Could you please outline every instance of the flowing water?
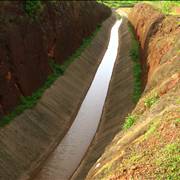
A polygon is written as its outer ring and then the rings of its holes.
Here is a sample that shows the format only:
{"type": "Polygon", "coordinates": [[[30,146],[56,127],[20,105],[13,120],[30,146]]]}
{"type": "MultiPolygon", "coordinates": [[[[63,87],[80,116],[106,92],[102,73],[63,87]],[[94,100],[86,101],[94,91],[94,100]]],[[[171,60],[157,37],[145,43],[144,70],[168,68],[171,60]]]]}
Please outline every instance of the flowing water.
{"type": "Polygon", "coordinates": [[[118,44],[118,30],[121,23],[121,19],[114,24],[111,30],[110,39],[108,47],[101,63],[97,71],[93,81],[91,85],[75,119],[71,127],[68,132],[53,153],[52,153],[35,179],[38,180],[68,180],[78,166],[83,157],[87,150],[94,136],[98,126],[102,112],[105,99],[107,94],[108,88],[117,54],[118,44]]]}

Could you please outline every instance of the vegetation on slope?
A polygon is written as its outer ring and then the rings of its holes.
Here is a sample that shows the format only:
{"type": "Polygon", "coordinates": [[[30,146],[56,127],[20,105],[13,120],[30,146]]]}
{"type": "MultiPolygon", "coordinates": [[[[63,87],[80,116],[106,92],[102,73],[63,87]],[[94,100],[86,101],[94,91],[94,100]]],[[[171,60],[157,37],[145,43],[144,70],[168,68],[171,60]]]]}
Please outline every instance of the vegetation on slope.
{"type": "Polygon", "coordinates": [[[171,14],[175,15],[178,13],[175,11],[175,7],[180,7],[180,2],[178,1],[156,1],[158,0],[150,1],[144,1],[136,0],[138,1],[134,0],[134,1],[132,0],[128,1],[130,0],[125,1],[121,0],[96,0],[100,3],[102,3],[107,6],[111,8],[115,8],[128,7],[132,7],[136,4],[140,2],[147,3],[152,5],[160,10],[165,14],[171,14]]]}
{"type": "Polygon", "coordinates": [[[30,96],[25,96],[27,97],[22,96],[21,99],[20,105],[19,105],[9,114],[3,117],[1,121],[0,122],[0,126],[5,126],[3,125],[7,124],[17,116],[24,112],[27,109],[31,108],[36,105],[38,101],[42,96],[46,89],[50,87],[54,82],[54,81],[62,75],[64,75],[63,74],[68,66],[75,60],[79,57],[80,57],[81,53],[89,46],[93,39],[96,35],[100,29],[101,26],[99,25],[98,24],[97,28],[93,34],[87,38],[84,39],[82,45],[77,49],[75,53],[71,56],[61,65],[55,63],[52,59],[48,61],[53,72],[51,75],[49,75],[44,85],[37,90],[30,96]]]}
{"type": "Polygon", "coordinates": [[[32,18],[33,18],[33,19],[37,17],[35,16],[37,16],[39,12],[41,12],[43,6],[41,2],[42,1],[36,0],[26,0],[24,3],[24,9],[27,14],[32,18]]]}
{"type": "Polygon", "coordinates": [[[130,51],[130,55],[133,61],[134,65],[133,69],[134,81],[134,91],[133,98],[134,102],[137,102],[138,101],[140,97],[142,92],[141,85],[141,68],[140,61],[139,48],[139,44],[135,37],[135,35],[132,27],[129,23],[129,31],[131,34],[132,45],[130,51]]]}
{"type": "Polygon", "coordinates": [[[180,7],[180,2],[176,1],[145,1],[145,2],[150,4],[161,11],[162,13],[166,14],[177,15],[177,12],[175,10],[176,7],[180,7]]]}
{"type": "Polygon", "coordinates": [[[111,8],[126,7],[131,7],[135,5],[138,1],[134,1],[130,0],[129,2],[129,0],[125,1],[117,0],[98,0],[99,4],[100,3],[106,4],[105,5],[110,7],[111,8]]]}
{"type": "Polygon", "coordinates": [[[133,115],[129,114],[125,119],[124,126],[123,124],[123,129],[125,129],[125,130],[130,128],[136,121],[137,117],[133,115]]]}

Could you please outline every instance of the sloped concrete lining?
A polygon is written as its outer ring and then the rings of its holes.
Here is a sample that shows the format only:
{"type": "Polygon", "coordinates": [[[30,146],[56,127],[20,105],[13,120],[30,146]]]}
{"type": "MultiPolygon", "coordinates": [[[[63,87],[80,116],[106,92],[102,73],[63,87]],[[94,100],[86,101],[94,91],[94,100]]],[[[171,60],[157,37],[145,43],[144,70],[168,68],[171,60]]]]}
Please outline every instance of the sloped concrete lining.
{"type": "Polygon", "coordinates": [[[135,104],[132,102],[133,88],[133,74],[132,70],[133,64],[131,59],[129,56],[129,50],[131,46],[131,39],[130,34],[128,31],[128,20],[125,18],[123,18],[122,24],[119,30],[119,46],[118,53],[112,76],[110,83],[109,88],[100,122],[98,129],[94,138],[85,156],[80,165],[76,170],[71,179],[74,180],[81,180],[85,179],[89,171],[98,159],[103,153],[106,147],[110,144],[114,137],[120,130],[122,126],[124,119],[127,115],[127,114],[131,112],[135,104]]]}
{"type": "Polygon", "coordinates": [[[49,179],[58,180],[68,180],[78,166],[80,162],[87,150],[96,132],[101,116],[107,92],[117,54],[118,46],[118,30],[122,20],[118,20],[112,28],[110,38],[109,44],[107,50],[104,55],[102,62],[99,66],[95,76],[83,102],[75,119],[70,129],[56,149],[48,159],[43,167],[41,172],[37,175],[36,180],[51,180],[49,179]]]}
{"type": "Polygon", "coordinates": [[[89,47],[83,52],[81,57],[75,60],[68,68],[64,75],[59,78],[44,94],[36,106],[32,110],[27,110],[8,125],[0,129],[0,179],[5,180],[28,179],[36,174],[44,161],[47,157],[55,148],[62,139],[74,120],[78,110],[85,96],[105,52],[109,41],[109,36],[111,28],[115,21],[115,16],[113,15],[103,23],[102,28],[98,33],[89,47]]]}

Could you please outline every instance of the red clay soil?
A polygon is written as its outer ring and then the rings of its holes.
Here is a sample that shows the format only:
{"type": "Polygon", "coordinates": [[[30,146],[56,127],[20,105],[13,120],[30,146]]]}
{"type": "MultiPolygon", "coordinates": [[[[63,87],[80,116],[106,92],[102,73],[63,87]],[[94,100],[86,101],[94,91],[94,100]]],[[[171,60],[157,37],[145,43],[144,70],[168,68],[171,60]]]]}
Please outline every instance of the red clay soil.
{"type": "Polygon", "coordinates": [[[174,10],[175,14],[180,15],[180,7],[175,7],[174,10]]]}
{"type": "Polygon", "coordinates": [[[47,77],[52,72],[48,63],[49,57],[54,58],[57,63],[61,64],[79,47],[83,39],[91,34],[101,22],[107,18],[111,13],[110,9],[102,5],[95,2],[88,2],[84,1],[76,2],[61,1],[56,3],[47,1],[43,2],[43,10],[36,20],[32,20],[25,12],[23,6],[23,1],[2,1],[0,4],[0,79],[0,118],[5,114],[6,114],[10,111],[19,103],[21,95],[28,96],[43,84],[47,77]]]}
{"type": "Polygon", "coordinates": [[[115,174],[110,178],[108,179],[113,180],[128,180],[132,178],[133,179],[156,179],[156,173],[158,174],[163,170],[153,162],[158,160],[159,154],[160,152],[162,155],[162,149],[168,145],[166,144],[170,144],[178,141],[180,136],[180,128],[179,123],[176,122],[176,120],[180,115],[177,111],[165,113],[163,117],[162,117],[163,122],[155,129],[155,133],[150,134],[148,138],[140,139],[140,138],[133,143],[126,149],[126,153],[123,160],[121,172],[120,171],[116,174],[115,174]],[[124,163],[130,159],[130,156],[134,154],[139,154],[139,161],[134,161],[131,165],[131,167],[126,169],[126,165],[124,163]]]}
{"type": "Polygon", "coordinates": [[[147,88],[152,82],[152,76],[156,69],[164,63],[170,63],[174,64],[177,60],[177,54],[178,48],[173,47],[178,43],[175,43],[179,40],[180,34],[180,28],[178,24],[178,17],[172,16],[165,16],[151,6],[147,4],[137,4],[132,10],[129,15],[129,19],[133,26],[137,35],[137,37],[140,43],[141,49],[141,60],[143,73],[142,77],[143,85],[147,88]],[[169,52],[173,50],[177,51],[175,53],[169,52]],[[175,56],[172,55],[175,54],[175,56]]]}

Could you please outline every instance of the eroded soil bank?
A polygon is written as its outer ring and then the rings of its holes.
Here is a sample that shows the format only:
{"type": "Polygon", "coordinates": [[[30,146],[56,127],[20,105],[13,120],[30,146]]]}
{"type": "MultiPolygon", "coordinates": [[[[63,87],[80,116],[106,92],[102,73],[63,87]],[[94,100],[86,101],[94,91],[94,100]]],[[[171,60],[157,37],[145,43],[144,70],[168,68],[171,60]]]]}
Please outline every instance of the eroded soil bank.
{"type": "MultiPolygon", "coordinates": [[[[133,117],[135,122],[130,129],[125,130],[119,129],[115,137],[98,160],[90,165],[93,166],[88,173],[83,175],[87,179],[92,180],[106,179],[104,180],[131,179],[178,179],[180,174],[179,166],[180,162],[179,152],[180,148],[180,96],[180,63],[179,59],[180,39],[180,29],[178,19],[178,17],[169,16],[165,16],[149,5],[143,4],[137,4],[132,10],[129,15],[129,19],[134,28],[141,47],[141,60],[143,71],[142,78],[143,84],[145,89],[139,101],[131,113],[131,117],[133,117]]],[[[97,146],[98,150],[104,145],[101,141],[97,146]]],[[[117,111],[119,112],[127,107],[125,106],[117,111]]],[[[116,104],[123,104],[119,100],[116,104]]],[[[120,94],[123,89],[118,89],[120,94]]],[[[115,111],[112,116],[117,116],[115,111]]],[[[89,162],[93,161],[93,158],[90,158],[89,162]]],[[[121,120],[118,115],[117,119],[121,120]]],[[[125,122],[123,118],[121,122],[125,122]]]]}
{"type": "Polygon", "coordinates": [[[14,119],[11,123],[0,129],[0,179],[7,180],[23,179],[28,179],[38,172],[43,162],[59,143],[62,139],[72,123],[92,81],[105,52],[109,41],[109,37],[111,28],[116,19],[113,14],[110,18],[103,22],[101,29],[86,50],[82,54],[82,55],[71,64],[65,72],[63,76],[56,80],[54,84],[46,91],[36,106],[32,109],[26,111],[18,117],[14,119]]]}
{"type": "Polygon", "coordinates": [[[95,2],[91,1],[41,1],[41,6],[38,10],[37,14],[32,14],[33,18],[28,16],[24,8],[26,1],[0,1],[0,8],[0,71],[0,120],[4,114],[8,114],[20,101],[20,96],[30,96],[36,90],[43,85],[47,78],[52,72],[48,62],[49,58],[54,59],[55,62],[61,64],[81,45],[83,39],[89,36],[103,20],[110,16],[111,12],[108,8],[95,2]]]}
{"type": "Polygon", "coordinates": [[[154,86],[161,82],[161,81],[169,76],[171,76],[178,71],[178,66],[174,64],[180,62],[177,61],[178,55],[179,40],[180,36],[179,20],[178,16],[166,16],[160,12],[149,5],[145,4],[140,4],[133,8],[133,9],[129,15],[129,19],[133,26],[138,39],[140,43],[141,51],[141,60],[142,68],[143,72],[142,77],[144,87],[148,88],[152,85],[154,86]],[[166,69],[171,67],[174,69],[166,69]]]}

